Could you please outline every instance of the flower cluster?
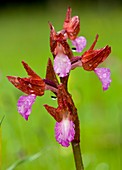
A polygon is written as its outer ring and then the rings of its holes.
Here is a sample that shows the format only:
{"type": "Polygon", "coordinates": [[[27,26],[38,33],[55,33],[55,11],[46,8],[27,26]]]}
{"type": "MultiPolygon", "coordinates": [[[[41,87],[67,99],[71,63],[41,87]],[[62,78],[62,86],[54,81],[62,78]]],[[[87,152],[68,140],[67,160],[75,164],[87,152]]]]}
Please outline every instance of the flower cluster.
{"type": "Polygon", "coordinates": [[[55,131],[55,136],[57,141],[64,147],[68,147],[70,143],[74,140],[79,141],[79,122],[76,108],[72,99],[72,97],[69,93],[67,87],[68,79],[71,70],[75,69],[76,67],[80,67],[87,71],[94,71],[97,76],[102,83],[103,90],[107,90],[110,85],[111,80],[110,77],[110,70],[107,68],[98,68],[98,65],[104,61],[108,56],[111,52],[111,47],[107,46],[103,47],[104,48],[94,50],[95,45],[98,39],[98,34],[93,43],[89,49],[82,54],[80,54],[86,45],[86,40],[84,36],[77,37],[80,30],[80,22],[78,16],[71,17],[71,8],[68,7],[62,30],[56,33],[54,26],[49,22],[50,32],[50,49],[54,59],[54,65],[49,57],[48,61],[46,73],[46,77],[43,79],[32,70],[23,60],[22,63],[29,77],[22,78],[14,76],[7,76],[8,80],[17,88],[26,94],[26,95],[20,97],[17,105],[18,111],[27,121],[31,112],[31,108],[35,101],[37,96],[41,96],[44,95],[45,90],[50,90],[56,95],[59,107],[55,108],[46,104],[44,106],[51,116],[56,120],[55,131]],[[79,56],[74,56],[73,51],[69,44],[68,45],[68,40],[70,40],[72,44],[74,49],[79,53],[79,56]],[[59,76],[59,80],[58,82],[57,76],[59,76]]]}

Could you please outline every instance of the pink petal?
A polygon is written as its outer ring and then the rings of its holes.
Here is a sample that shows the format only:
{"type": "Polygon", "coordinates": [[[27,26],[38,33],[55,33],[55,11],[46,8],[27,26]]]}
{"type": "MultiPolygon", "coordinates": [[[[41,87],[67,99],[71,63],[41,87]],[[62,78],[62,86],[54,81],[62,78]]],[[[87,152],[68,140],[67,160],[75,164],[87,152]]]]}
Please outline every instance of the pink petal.
{"type": "Polygon", "coordinates": [[[74,40],[72,40],[73,47],[74,45],[76,48],[76,52],[82,52],[82,51],[85,47],[86,45],[86,41],[85,37],[82,36],[78,37],[74,40]]]}
{"type": "Polygon", "coordinates": [[[21,96],[18,101],[17,105],[18,109],[18,111],[27,121],[28,119],[29,114],[30,116],[32,106],[35,101],[36,97],[36,95],[32,94],[31,95],[25,96],[21,96]]]}
{"type": "Polygon", "coordinates": [[[110,69],[106,68],[95,68],[94,71],[102,83],[103,90],[107,90],[109,88],[111,81],[110,75],[111,75],[110,69]]]}
{"type": "Polygon", "coordinates": [[[54,60],[54,68],[55,72],[60,76],[58,77],[63,77],[67,76],[70,71],[71,67],[71,63],[69,58],[65,55],[61,53],[62,54],[57,55],[54,60]]]}
{"type": "Polygon", "coordinates": [[[74,139],[75,133],[74,127],[75,127],[74,123],[68,119],[64,119],[60,122],[56,122],[55,129],[55,137],[58,143],[65,147],[67,147],[71,144],[68,143],[70,142],[74,139]]]}

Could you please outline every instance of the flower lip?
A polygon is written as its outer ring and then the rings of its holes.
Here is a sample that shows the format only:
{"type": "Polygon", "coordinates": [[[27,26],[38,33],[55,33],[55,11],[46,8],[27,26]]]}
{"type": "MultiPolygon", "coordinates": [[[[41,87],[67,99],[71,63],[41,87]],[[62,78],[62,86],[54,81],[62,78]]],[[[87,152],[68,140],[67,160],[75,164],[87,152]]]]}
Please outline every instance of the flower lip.
{"type": "Polygon", "coordinates": [[[75,126],[72,120],[71,122],[67,117],[67,119],[64,119],[60,122],[56,122],[55,129],[55,137],[58,143],[65,147],[67,147],[71,144],[69,143],[74,139],[75,133],[75,129],[74,131],[75,126]]]}
{"type": "Polygon", "coordinates": [[[78,37],[74,40],[72,40],[73,47],[74,45],[76,48],[76,52],[82,52],[82,51],[85,47],[86,45],[86,41],[85,37],[82,36],[78,37]]]}
{"type": "Polygon", "coordinates": [[[30,116],[32,106],[35,101],[36,97],[36,95],[32,94],[31,95],[25,96],[21,96],[18,101],[17,106],[18,111],[22,116],[22,117],[26,119],[24,120],[28,120],[29,114],[30,116]]]}
{"type": "Polygon", "coordinates": [[[110,75],[111,75],[110,69],[106,68],[95,68],[95,70],[94,71],[102,83],[102,86],[104,91],[108,89],[110,85],[111,81],[110,75]]]}
{"type": "Polygon", "coordinates": [[[68,75],[71,69],[71,63],[69,57],[68,59],[68,55],[67,57],[66,55],[62,53],[63,54],[56,55],[55,59],[54,60],[54,68],[55,72],[60,76],[58,77],[64,77],[68,75]]]}

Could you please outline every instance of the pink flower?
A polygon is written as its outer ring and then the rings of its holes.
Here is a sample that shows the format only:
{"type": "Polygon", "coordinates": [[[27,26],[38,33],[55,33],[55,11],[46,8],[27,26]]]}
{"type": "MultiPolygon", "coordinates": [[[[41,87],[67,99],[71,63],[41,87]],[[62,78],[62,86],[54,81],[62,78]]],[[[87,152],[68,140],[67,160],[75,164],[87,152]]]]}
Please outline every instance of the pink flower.
{"type": "Polygon", "coordinates": [[[103,90],[107,90],[109,88],[111,81],[110,76],[111,74],[110,69],[106,68],[95,68],[94,71],[102,83],[103,90]]]}
{"type": "Polygon", "coordinates": [[[58,77],[64,77],[68,75],[70,71],[71,67],[71,63],[70,60],[67,55],[63,54],[64,53],[60,53],[57,55],[56,56],[54,60],[54,68],[55,72],[60,76],[58,77]]]}
{"type": "Polygon", "coordinates": [[[73,47],[74,45],[76,48],[76,52],[83,52],[81,51],[85,48],[86,44],[86,40],[85,37],[82,36],[78,37],[76,39],[72,40],[73,47]]]}
{"type": "Polygon", "coordinates": [[[75,133],[74,127],[75,127],[74,123],[67,118],[68,119],[64,119],[60,122],[56,122],[55,129],[55,137],[58,143],[65,147],[67,147],[71,144],[68,144],[74,139],[75,133]]]}
{"type": "Polygon", "coordinates": [[[63,85],[64,84],[62,84],[58,86],[57,101],[58,99],[58,107],[56,108],[53,107],[48,105],[44,105],[45,108],[52,117],[56,120],[55,131],[55,137],[58,143],[65,147],[67,147],[71,144],[68,143],[72,142],[73,139],[74,141],[75,133],[75,126],[74,122],[76,118],[75,112],[76,114],[76,109],[73,103],[70,95],[68,95],[66,90],[63,85]]]}
{"type": "Polygon", "coordinates": [[[24,120],[28,120],[29,114],[30,116],[32,106],[35,101],[36,97],[36,95],[32,94],[31,95],[25,96],[21,96],[18,101],[17,105],[18,109],[18,112],[26,119],[24,120]]]}

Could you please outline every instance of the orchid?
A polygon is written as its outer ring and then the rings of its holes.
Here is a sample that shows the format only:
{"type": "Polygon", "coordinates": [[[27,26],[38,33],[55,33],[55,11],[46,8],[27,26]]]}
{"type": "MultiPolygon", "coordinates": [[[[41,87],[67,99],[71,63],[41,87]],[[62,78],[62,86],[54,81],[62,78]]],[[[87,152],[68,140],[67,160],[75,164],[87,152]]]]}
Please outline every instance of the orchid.
{"type": "Polygon", "coordinates": [[[110,75],[111,75],[110,69],[106,68],[99,68],[98,66],[108,57],[111,52],[111,48],[107,45],[102,48],[94,50],[95,45],[98,39],[98,33],[91,47],[82,54],[81,53],[85,48],[87,42],[85,36],[77,36],[80,31],[80,21],[78,16],[71,16],[71,9],[70,6],[67,10],[66,15],[63,26],[63,29],[57,32],[56,31],[53,25],[49,21],[50,33],[50,50],[53,56],[53,64],[50,58],[48,60],[45,78],[42,78],[34,72],[26,62],[22,61],[22,63],[28,75],[28,77],[21,78],[16,76],[7,76],[8,80],[18,89],[25,93],[24,95],[19,98],[17,106],[18,111],[22,116],[27,121],[32,111],[32,107],[37,97],[44,95],[45,91],[48,90],[52,91],[56,96],[58,105],[56,108],[47,104],[43,104],[48,113],[54,118],[56,122],[55,127],[55,135],[56,141],[64,147],[68,147],[72,142],[73,151],[76,163],[76,167],[83,170],[83,166],[80,148],[80,134],[78,113],[71,95],[68,91],[68,80],[71,71],[78,67],[80,67],[87,71],[94,71],[94,72],[102,83],[103,90],[107,90],[109,88],[111,81],[110,75]],[[69,39],[78,53],[78,56],[74,56],[72,49],[68,43],[69,39]]]}
{"type": "Polygon", "coordinates": [[[95,41],[93,43],[90,48],[90,49],[83,53],[83,55],[81,57],[82,66],[84,69],[85,70],[90,71],[94,71],[102,83],[103,87],[103,90],[107,90],[109,88],[111,80],[110,75],[110,69],[102,68],[98,68],[97,66],[103,62],[109,55],[111,52],[111,47],[108,46],[108,45],[103,48],[95,50],[93,49],[98,39],[98,35],[96,35],[95,41]]]}
{"type": "Polygon", "coordinates": [[[57,95],[58,103],[58,108],[53,108],[52,106],[44,105],[46,109],[54,118],[57,122],[56,121],[55,132],[56,139],[61,145],[66,147],[69,146],[69,142],[70,142],[74,139],[75,131],[75,127],[74,123],[73,123],[76,118],[73,114],[73,113],[75,110],[76,109],[73,102],[72,101],[71,97],[69,95],[66,91],[63,85],[64,84],[62,84],[58,86],[58,91],[57,95]]]}

